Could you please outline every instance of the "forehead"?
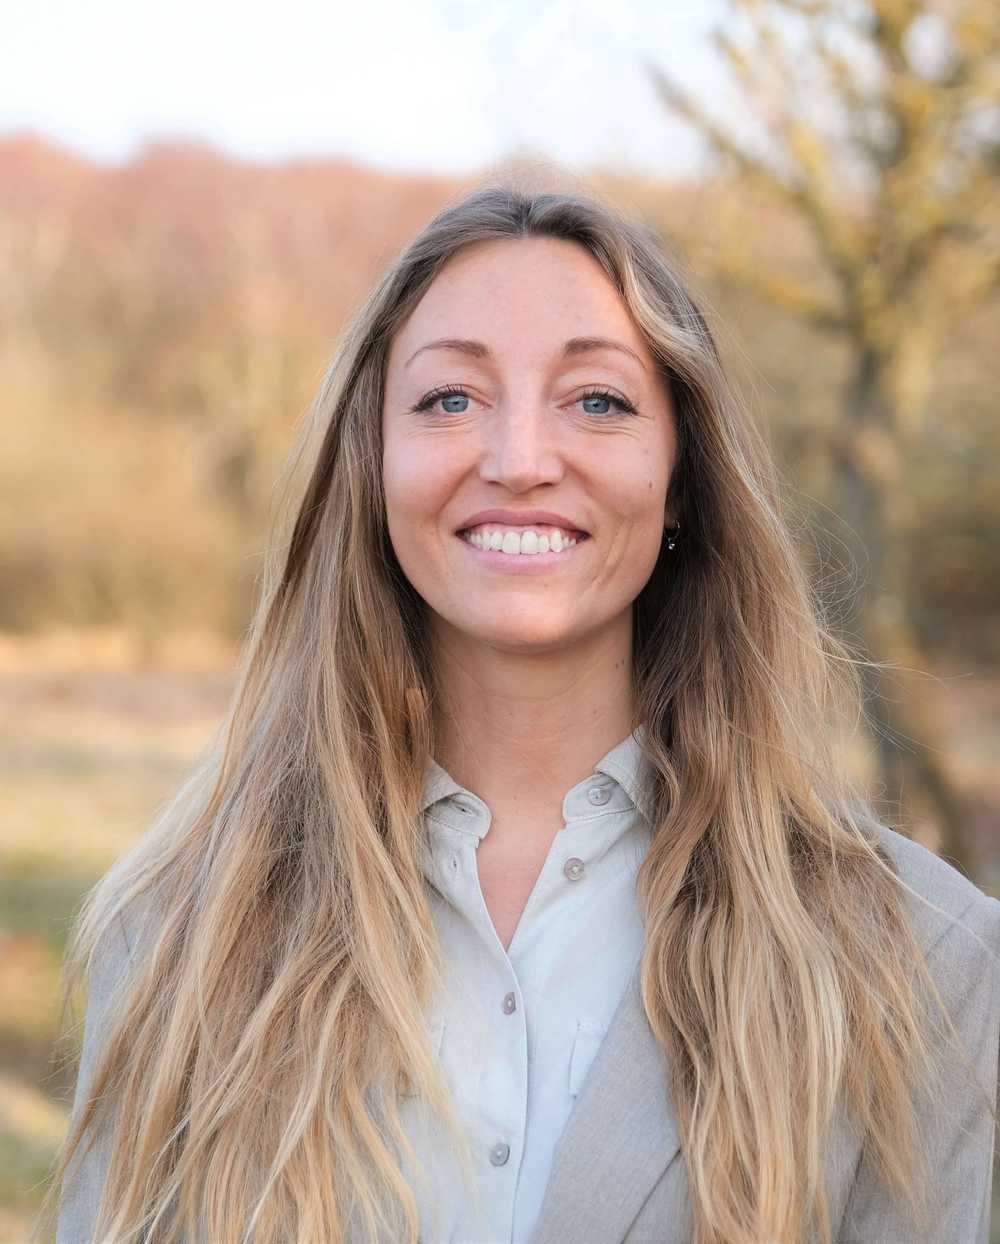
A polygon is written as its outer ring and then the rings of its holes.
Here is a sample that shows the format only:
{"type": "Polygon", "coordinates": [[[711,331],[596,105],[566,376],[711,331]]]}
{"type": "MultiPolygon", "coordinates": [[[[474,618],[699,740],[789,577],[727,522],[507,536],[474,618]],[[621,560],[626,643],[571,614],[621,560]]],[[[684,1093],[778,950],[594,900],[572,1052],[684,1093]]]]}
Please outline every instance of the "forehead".
{"type": "Polygon", "coordinates": [[[570,336],[613,332],[639,351],[645,352],[644,342],[613,282],[592,254],[578,243],[560,238],[532,237],[489,240],[468,245],[445,264],[396,334],[390,356],[397,361],[406,357],[431,335],[451,335],[483,339],[558,339],[558,344],[570,336]]]}

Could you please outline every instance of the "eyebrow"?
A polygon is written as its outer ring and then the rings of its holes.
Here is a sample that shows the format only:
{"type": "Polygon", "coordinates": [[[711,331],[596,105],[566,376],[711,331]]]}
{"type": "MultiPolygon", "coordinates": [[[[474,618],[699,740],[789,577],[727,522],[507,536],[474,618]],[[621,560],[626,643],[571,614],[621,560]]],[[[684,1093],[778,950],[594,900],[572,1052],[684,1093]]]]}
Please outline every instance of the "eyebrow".
{"type": "MultiPolygon", "coordinates": [[[[613,350],[621,352],[633,358],[645,372],[646,366],[640,356],[629,347],[612,339],[596,336],[577,336],[566,341],[562,350],[562,357],[571,357],[599,350],[613,350]]],[[[425,350],[438,349],[446,349],[461,352],[476,358],[493,358],[492,352],[483,342],[462,338],[442,338],[426,344],[418,349],[407,361],[403,367],[409,366],[417,356],[425,350]]]]}

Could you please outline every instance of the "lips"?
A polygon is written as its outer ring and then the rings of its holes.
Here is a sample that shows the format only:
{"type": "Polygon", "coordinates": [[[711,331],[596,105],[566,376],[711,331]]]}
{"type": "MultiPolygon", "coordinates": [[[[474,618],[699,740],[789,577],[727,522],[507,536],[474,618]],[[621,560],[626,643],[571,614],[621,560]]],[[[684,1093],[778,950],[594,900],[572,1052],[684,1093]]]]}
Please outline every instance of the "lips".
{"type": "Polygon", "coordinates": [[[495,569],[521,573],[545,572],[571,558],[589,538],[585,534],[575,538],[564,538],[558,529],[550,529],[552,536],[544,534],[538,535],[535,528],[519,529],[507,528],[501,540],[497,541],[501,529],[494,525],[488,541],[486,537],[490,530],[488,526],[474,528],[470,534],[455,536],[482,563],[495,569]]]}
{"type": "Polygon", "coordinates": [[[469,528],[461,529],[455,533],[459,538],[468,538],[474,535],[499,533],[501,538],[509,532],[521,534],[533,531],[537,537],[545,536],[549,541],[557,531],[563,541],[569,540],[582,541],[590,538],[585,532],[565,527],[558,527],[548,524],[536,523],[525,526],[508,524],[493,523],[477,524],[469,528]]]}
{"type": "Polygon", "coordinates": [[[456,529],[456,533],[462,533],[478,526],[489,524],[504,527],[521,527],[544,526],[555,527],[574,537],[587,536],[588,532],[581,524],[569,516],[553,511],[534,509],[495,508],[478,512],[470,516],[456,529]]]}

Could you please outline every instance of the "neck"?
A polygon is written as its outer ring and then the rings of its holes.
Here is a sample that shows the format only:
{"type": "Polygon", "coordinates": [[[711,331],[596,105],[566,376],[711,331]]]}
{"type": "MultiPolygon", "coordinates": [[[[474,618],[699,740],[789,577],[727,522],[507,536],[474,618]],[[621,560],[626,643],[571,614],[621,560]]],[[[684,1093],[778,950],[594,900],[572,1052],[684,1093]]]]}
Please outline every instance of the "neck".
{"type": "Polygon", "coordinates": [[[592,772],[594,765],[633,730],[634,696],[632,681],[632,615],[627,611],[609,627],[579,643],[546,653],[499,651],[451,629],[438,628],[432,636],[438,708],[435,715],[436,759],[459,784],[479,795],[494,810],[516,804],[521,808],[560,805],[565,792],[592,772]]]}

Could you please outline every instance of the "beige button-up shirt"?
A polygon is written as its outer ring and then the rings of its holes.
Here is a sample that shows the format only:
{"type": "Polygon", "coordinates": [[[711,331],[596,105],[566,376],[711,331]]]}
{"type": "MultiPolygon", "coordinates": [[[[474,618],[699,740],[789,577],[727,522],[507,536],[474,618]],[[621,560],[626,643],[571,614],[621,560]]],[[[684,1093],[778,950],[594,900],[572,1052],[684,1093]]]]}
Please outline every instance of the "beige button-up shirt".
{"type": "Polygon", "coordinates": [[[481,1214],[467,1197],[445,1133],[425,1115],[417,1098],[403,1099],[402,1112],[407,1135],[429,1170],[425,1187],[414,1182],[421,1218],[421,1244],[511,1244],[529,1239],[545,1192],[555,1147],[643,947],[643,931],[636,903],[634,878],[651,839],[647,812],[649,764],[640,747],[641,730],[626,738],[595,765],[593,773],[566,793],[562,808],[564,825],[555,838],[506,952],[494,928],[479,884],[475,850],[490,828],[491,811],[477,795],[461,787],[433,760],[428,767],[422,809],[426,834],[423,865],[443,954],[446,991],[429,1017],[431,1034],[471,1145],[481,1214]]]}

